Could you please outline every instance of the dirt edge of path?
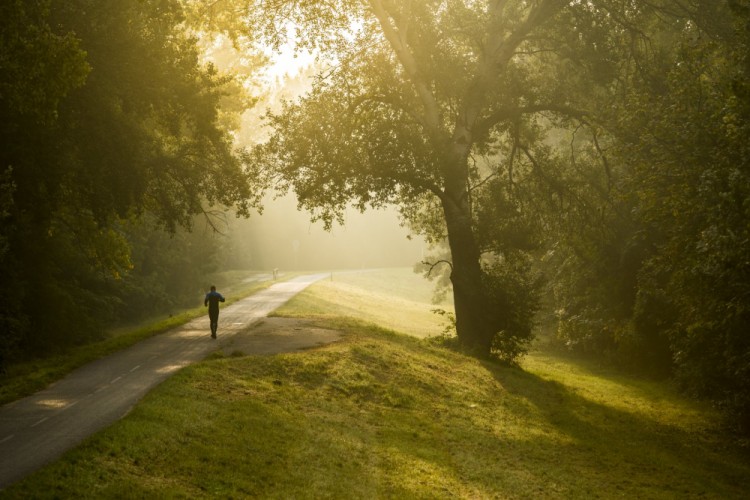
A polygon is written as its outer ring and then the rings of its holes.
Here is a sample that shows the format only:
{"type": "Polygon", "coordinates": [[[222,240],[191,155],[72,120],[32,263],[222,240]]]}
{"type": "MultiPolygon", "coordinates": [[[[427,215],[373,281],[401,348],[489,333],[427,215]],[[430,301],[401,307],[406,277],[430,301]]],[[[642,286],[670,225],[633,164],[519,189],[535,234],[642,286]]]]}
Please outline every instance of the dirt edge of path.
{"type": "Polygon", "coordinates": [[[226,356],[241,354],[250,355],[266,355],[298,351],[307,349],[339,341],[343,336],[342,332],[318,327],[313,320],[302,318],[266,317],[256,322],[246,329],[235,334],[231,340],[221,346],[220,351],[226,356]]]}

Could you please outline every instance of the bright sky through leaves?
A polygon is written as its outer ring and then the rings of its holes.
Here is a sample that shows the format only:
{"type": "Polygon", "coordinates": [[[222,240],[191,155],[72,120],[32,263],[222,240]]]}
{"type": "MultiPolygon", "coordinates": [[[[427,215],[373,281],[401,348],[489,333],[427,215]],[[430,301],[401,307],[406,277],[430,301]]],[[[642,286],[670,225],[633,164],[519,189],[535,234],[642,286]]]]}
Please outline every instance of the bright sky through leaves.
{"type": "Polygon", "coordinates": [[[265,51],[270,60],[270,64],[265,71],[267,81],[272,82],[277,78],[290,77],[296,76],[302,68],[308,66],[314,62],[315,56],[306,50],[299,50],[295,52],[295,44],[294,40],[296,37],[292,35],[295,30],[290,23],[287,27],[287,31],[290,35],[288,41],[280,47],[278,52],[269,48],[265,51]]]}

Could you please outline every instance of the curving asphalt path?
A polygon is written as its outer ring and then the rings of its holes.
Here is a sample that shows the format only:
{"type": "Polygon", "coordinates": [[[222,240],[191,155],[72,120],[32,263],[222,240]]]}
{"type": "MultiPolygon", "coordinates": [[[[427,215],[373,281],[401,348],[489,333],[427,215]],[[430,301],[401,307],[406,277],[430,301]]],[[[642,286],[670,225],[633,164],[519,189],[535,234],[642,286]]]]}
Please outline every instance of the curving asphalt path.
{"type": "Polygon", "coordinates": [[[75,371],[46,389],[0,408],[0,490],[46,464],[51,462],[92,434],[122,418],[149,390],[186,365],[202,360],[210,353],[232,342],[233,338],[267,315],[309,285],[327,276],[322,274],[299,277],[280,283],[222,309],[219,321],[218,340],[211,339],[207,316],[193,320],[186,324],[94,362],[75,371]]]}

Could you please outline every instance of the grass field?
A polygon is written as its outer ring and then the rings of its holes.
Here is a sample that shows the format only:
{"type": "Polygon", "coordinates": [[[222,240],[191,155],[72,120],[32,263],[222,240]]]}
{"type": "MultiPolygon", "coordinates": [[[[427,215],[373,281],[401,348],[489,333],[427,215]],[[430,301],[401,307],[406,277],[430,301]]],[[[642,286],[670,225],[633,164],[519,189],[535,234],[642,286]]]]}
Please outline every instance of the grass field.
{"type": "Polygon", "coordinates": [[[315,316],[319,318],[350,317],[373,323],[390,330],[422,338],[440,334],[446,326],[443,317],[434,313],[434,309],[453,310],[452,303],[443,301],[436,304],[432,302],[433,292],[433,284],[406,268],[372,270],[355,272],[351,271],[331,273],[331,277],[316,284],[314,294],[299,297],[296,308],[285,307],[275,314],[306,316],[315,316]]]}
{"type": "MultiPolygon", "coordinates": [[[[716,415],[709,409],[680,397],[667,386],[627,376],[570,359],[538,342],[518,369],[480,361],[442,347],[439,343],[387,330],[368,322],[374,313],[362,304],[381,304],[399,271],[353,276],[317,283],[280,310],[281,315],[312,317],[320,325],[345,331],[344,341],[305,352],[271,356],[215,357],[183,370],[150,393],[125,419],[93,437],[55,463],[1,493],[4,498],[596,498],[747,498],[750,487],[750,461],[745,451],[719,432],[716,415]]],[[[423,308],[406,304],[426,302],[420,284],[420,293],[394,292],[389,329],[406,333],[423,308]]],[[[441,319],[432,317],[438,333],[441,319]]]]}

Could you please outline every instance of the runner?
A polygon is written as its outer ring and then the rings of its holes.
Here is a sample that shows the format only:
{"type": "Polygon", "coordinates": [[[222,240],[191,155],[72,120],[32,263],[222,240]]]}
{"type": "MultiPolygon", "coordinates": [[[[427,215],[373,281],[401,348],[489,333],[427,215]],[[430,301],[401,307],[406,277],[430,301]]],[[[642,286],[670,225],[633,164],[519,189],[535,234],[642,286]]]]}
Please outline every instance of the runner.
{"type": "Polygon", "coordinates": [[[225,302],[225,298],[221,294],[216,291],[216,287],[212,285],[210,288],[210,292],[206,294],[204,301],[204,306],[208,306],[209,316],[210,320],[211,336],[213,339],[217,338],[217,332],[219,312],[219,302],[225,302]]]}

